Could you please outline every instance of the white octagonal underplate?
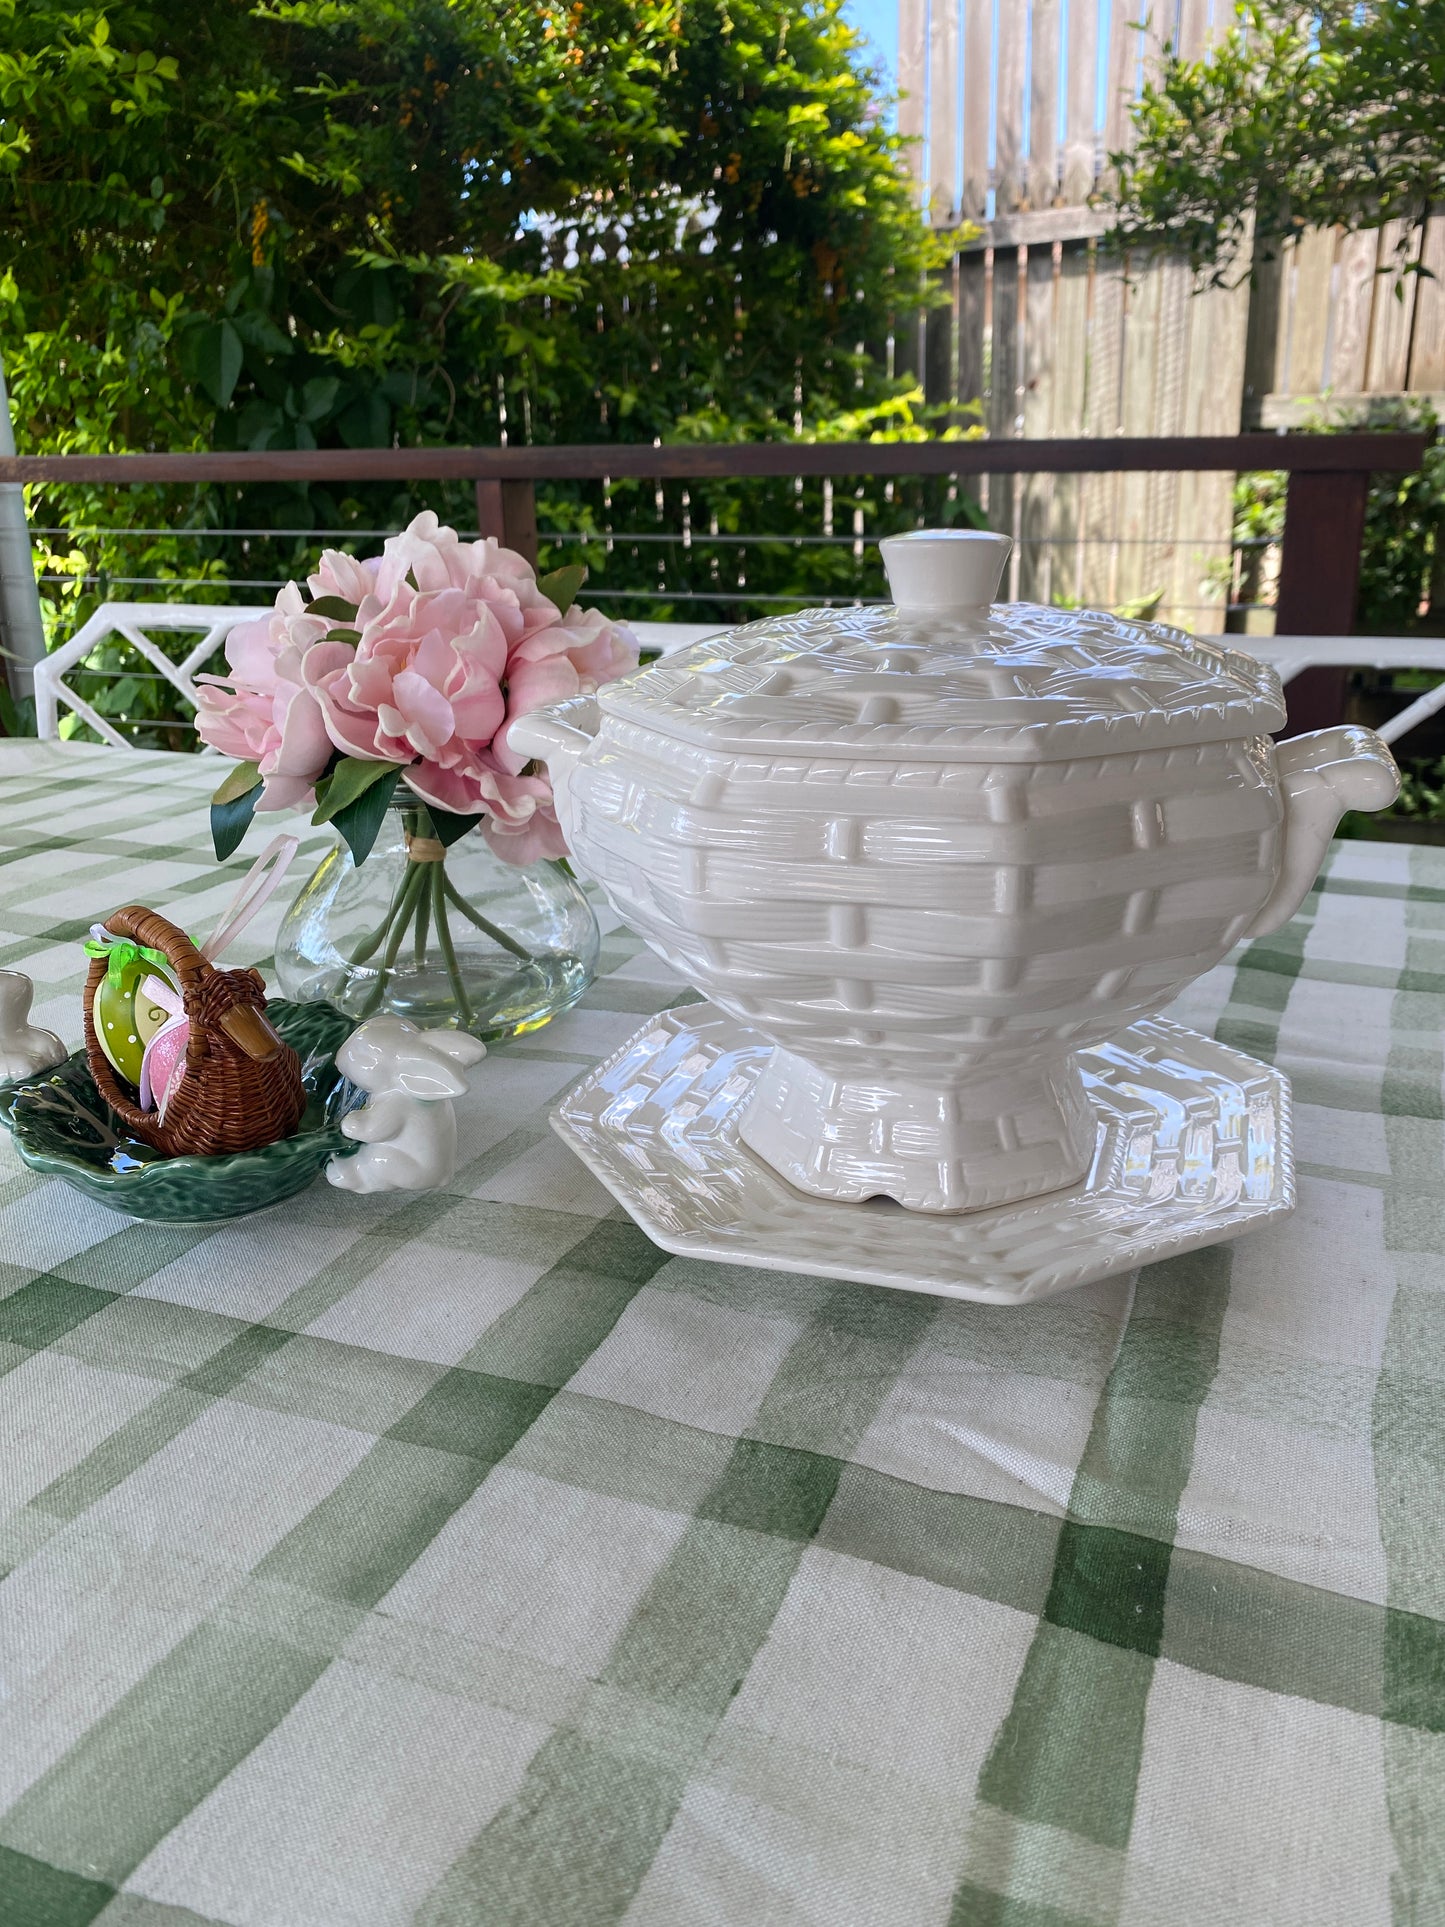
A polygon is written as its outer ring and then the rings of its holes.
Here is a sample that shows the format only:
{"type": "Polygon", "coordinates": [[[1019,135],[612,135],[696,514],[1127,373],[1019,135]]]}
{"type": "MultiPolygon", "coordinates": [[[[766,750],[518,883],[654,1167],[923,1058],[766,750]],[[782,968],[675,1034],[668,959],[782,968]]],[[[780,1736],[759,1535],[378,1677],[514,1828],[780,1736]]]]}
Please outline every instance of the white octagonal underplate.
{"type": "Polygon", "coordinates": [[[553,1127],[658,1246],[678,1254],[996,1303],[1023,1303],[1235,1235],[1289,1214],[1294,1204],[1289,1083],[1274,1069],[1165,1019],[1139,1021],[1109,1043],[1079,1053],[1098,1126],[1093,1166],[1081,1183],[1026,1202],[958,1215],[911,1212],[887,1200],[840,1204],[810,1197],[787,1183],[738,1140],[737,1123],[771,1046],[709,1004],[698,1004],[657,1016],[566,1096],[552,1115],[553,1127]]]}

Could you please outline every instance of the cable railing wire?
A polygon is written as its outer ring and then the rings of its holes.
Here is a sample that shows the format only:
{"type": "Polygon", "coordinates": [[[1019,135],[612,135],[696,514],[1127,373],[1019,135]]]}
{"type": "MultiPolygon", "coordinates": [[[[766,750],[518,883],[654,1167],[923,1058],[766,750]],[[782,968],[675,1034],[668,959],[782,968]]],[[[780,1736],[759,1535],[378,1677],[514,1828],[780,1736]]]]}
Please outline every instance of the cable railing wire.
{"type": "MultiPolygon", "coordinates": [[[[698,590],[679,586],[660,589],[620,589],[588,588],[588,601],[614,600],[670,604],[701,602],[766,606],[855,607],[890,607],[889,597],[801,590],[792,593],[752,592],[745,587],[719,590],[698,590]]],[[[285,585],[281,580],[251,579],[231,582],[211,577],[190,584],[173,578],[107,577],[109,587],[162,586],[183,591],[201,589],[277,589],[285,585]]],[[[1232,610],[1268,606],[1256,603],[1220,604],[1171,601],[1170,608],[1179,613],[1219,613],[1222,605],[1232,610]]],[[[42,574],[37,580],[47,585],[74,585],[81,577],[42,574]]],[[[268,605],[256,603],[258,611],[268,605]]]]}
{"type": "MultiPolygon", "coordinates": [[[[750,589],[746,582],[726,583],[731,567],[710,562],[711,579],[705,587],[671,581],[669,575],[691,552],[850,550],[857,564],[875,563],[880,536],[859,531],[817,534],[683,529],[629,529],[613,525],[598,529],[541,529],[537,538],[542,549],[603,547],[610,554],[652,547],[668,552],[659,557],[657,579],[647,587],[589,583],[587,600],[631,605],[634,613],[662,607],[674,618],[691,606],[701,618],[710,607],[765,610],[806,605],[835,608],[883,606],[888,598],[859,588],[750,589]]],[[[34,526],[33,536],[77,543],[102,540],[123,543],[175,538],[269,548],[280,543],[351,546],[384,541],[397,531],[387,528],[143,526],[91,524],[73,527],[34,526]]],[[[260,576],[122,574],[89,566],[80,572],[48,570],[37,578],[46,587],[126,597],[126,591],[166,591],[163,601],[193,600],[197,594],[238,597],[273,595],[289,578],[260,576]]],[[[1279,548],[1281,536],[1173,536],[1167,539],[1121,535],[1014,535],[1019,553],[1078,559],[1110,553],[1190,550],[1213,559],[1279,548]]],[[[1171,598],[1170,610],[1178,618],[1203,616],[1222,626],[1222,619],[1270,606],[1250,600],[1184,603],[1171,598]]],[[[478,540],[478,531],[461,530],[462,540],[478,540]]]]}
{"type": "MultiPolygon", "coordinates": [[[[814,607],[862,608],[891,606],[888,598],[840,595],[827,596],[802,592],[790,595],[751,593],[745,591],[706,592],[673,590],[598,590],[591,593],[596,597],[674,604],[690,601],[796,605],[802,603],[814,607]]],[[[1272,604],[1256,602],[1190,603],[1175,601],[1169,605],[1176,614],[1200,614],[1213,616],[1273,608],[1272,604]]],[[[100,670],[87,665],[76,673],[128,675],[164,680],[157,672],[132,671],[128,669],[100,670]]],[[[40,577],[40,581],[67,582],[74,578],[40,577]]],[[[258,602],[256,609],[261,612],[268,606],[258,602]]],[[[241,583],[237,587],[268,585],[241,583]]],[[[184,583],[173,583],[168,586],[185,587],[184,583]]]]}
{"type": "MultiPolygon", "coordinates": [[[[748,533],[709,534],[612,529],[597,531],[538,531],[540,544],[669,544],[687,547],[768,546],[800,547],[813,546],[876,549],[881,538],[873,536],[748,533]]],[[[315,529],[247,530],[183,528],[109,528],[97,527],[72,529],[33,527],[32,535],[72,539],[188,537],[198,539],[349,541],[388,539],[396,530],[315,529]]],[[[1013,539],[1019,548],[1054,547],[1073,549],[1176,547],[1180,545],[1224,549],[1249,549],[1279,546],[1280,535],[1254,537],[1174,536],[1167,538],[1132,537],[1018,536],[1013,539]]],[[[462,540],[480,540],[478,531],[458,531],[462,540]]]]}

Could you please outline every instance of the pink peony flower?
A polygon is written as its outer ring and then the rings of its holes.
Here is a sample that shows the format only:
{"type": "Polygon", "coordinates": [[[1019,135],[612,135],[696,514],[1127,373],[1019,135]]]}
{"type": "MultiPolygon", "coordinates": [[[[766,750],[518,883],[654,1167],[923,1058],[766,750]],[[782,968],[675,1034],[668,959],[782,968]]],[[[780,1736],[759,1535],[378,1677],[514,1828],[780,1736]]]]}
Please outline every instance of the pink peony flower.
{"type": "Polygon", "coordinates": [[[232,676],[199,676],[197,726],[202,739],[223,754],[257,763],[264,783],[258,811],[310,806],[315,783],[330,758],[331,745],[320,706],[304,684],[303,667],[309,650],[330,626],[325,618],[308,616],[298,587],[290,583],[280,591],[270,615],[231,630],[225,650],[232,676]]]}
{"type": "MultiPolygon", "coordinates": [[[[510,654],[507,665],[507,724],[542,706],[582,694],[592,694],[602,684],[637,667],[638,643],[627,626],[612,623],[597,610],[571,609],[563,620],[526,638],[510,654]]],[[[493,748],[501,767],[521,771],[527,759],[508,747],[505,728],[493,748]]]]}
{"type": "Polygon", "coordinates": [[[561,619],[556,605],[540,591],[535,573],[524,558],[490,538],[467,543],[429,511],[419,514],[404,532],[385,541],[382,556],[359,562],[333,551],[324,552],[316,574],[309,579],[313,594],[339,594],[353,602],[370,592],[386,603],[410,580],[419,594],[451,588],[462,591],[473,602],[486,605],[494,612],[510,645],[561,619]]]}
{"type": "Polygon", "coordinates": [[[427,511],[385,544],[381,556],[362,560],[325,550],[307,583],[314,598],[337,597],[356,611],[349,621],[309,614],[296,584],[282,590],[269,617],[234,630],[226,648],[232,676],[202,679],[200,733],[223,753],[258,761],[265,783],[260,809],[281,809],[306,801],[333,753],[403,765],[410,790],[440,810],[484,816],[483,829],[496,853],[519,864],[566,853],[547,778],[506,746],[506,724],[543,704],[588,691],[637,665],[637,645],[630,632],[594,611],[561,611],[542,591],[529,563],[492,540],[465,543],[427,511]]]}
{"type": "Polygon", "coordinates": [[[501,686],[507,655],[505,635],[495,617],[454,589],[418,593],[402,582],[384,604],[369,595],[358,608],[359,643],[330,639],[310,649],[301,670],[320,707],[332,742],[345,755],[407,764],[419,757],[447,770],[469,764],[478,748],[489,744],[506,711],[501,686]]]}
{"type": "Polygon", "coordinates": [[[324,550],[320,556],[317,569],[307,580],[313,599],[325,596],[336,596],[353,603],[358,603],[373,590],[381,558],[358,559],[336,550],[324,550]]]}
{"type": "Polygon", "coordinates": [[[481,830],[493,852],[507,862],[520,866],[544,859],[567,857],[568,849],[550,796],[540,802],[530,818],[516,826],[495,813],[483,818],[481,830]]]}

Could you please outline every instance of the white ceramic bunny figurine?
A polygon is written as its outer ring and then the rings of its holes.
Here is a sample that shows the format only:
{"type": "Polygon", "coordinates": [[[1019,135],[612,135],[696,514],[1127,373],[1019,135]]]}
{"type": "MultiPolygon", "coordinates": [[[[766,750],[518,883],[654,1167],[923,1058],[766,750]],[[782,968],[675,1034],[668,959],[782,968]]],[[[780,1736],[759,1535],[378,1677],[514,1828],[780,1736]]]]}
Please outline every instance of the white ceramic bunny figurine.
{"type": "Polygon", "coordinates": [[[0,969],[0,1083],[38,1074],[63,1062],[70,1055],[59,1037],[47,1030],[30,1025],[28,1020],[33,994],[32,980],[20,972],[0,969]]]}
{"type": "Polygon", "coordinates": [[[363,1147],[355,1154],[332,1156],[325,1174],[332,1185],[359,1193],[434,1189],[446,1183],[455,1171],[457,1145],[455,1116],[451,1100],[466,1093],[468,1081],[462,1073],[486,1056],[485,1045],[464,1032],[422,1029],[399,1017],[378,1017],[361,1024],[338,1051],[335,1062],[344,1076],[367,1095],[367,1105],[343,1118],[341,1131],[363,1147]]]}

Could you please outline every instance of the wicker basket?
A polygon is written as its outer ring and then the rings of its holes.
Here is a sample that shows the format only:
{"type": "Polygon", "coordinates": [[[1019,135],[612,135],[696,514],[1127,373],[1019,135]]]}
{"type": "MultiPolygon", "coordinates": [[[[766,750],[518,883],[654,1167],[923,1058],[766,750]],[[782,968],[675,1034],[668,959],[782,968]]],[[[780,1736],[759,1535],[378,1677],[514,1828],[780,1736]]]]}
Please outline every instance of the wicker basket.
{"type": "Polygon", "coordinates": [[[86,1056],[100,1096],[135,1135],[170,1155],[210,1155],[255,1149],[292,1135],[307,1104],[298,1056],[277,1035],[265,1017],[265,984],[256,970],[216,970],[187,935],[157,911],[131,905],[107,917],[105,927],[116,936],[164,953],[172,967],[190,1025],[184,1072],[161,1124],[156,1111],[143,1111],[117,1075],[95,1034],[94,998],[107,969],[105,958],[93,958],[86,982],[83,1012],[86,1056]]]}

